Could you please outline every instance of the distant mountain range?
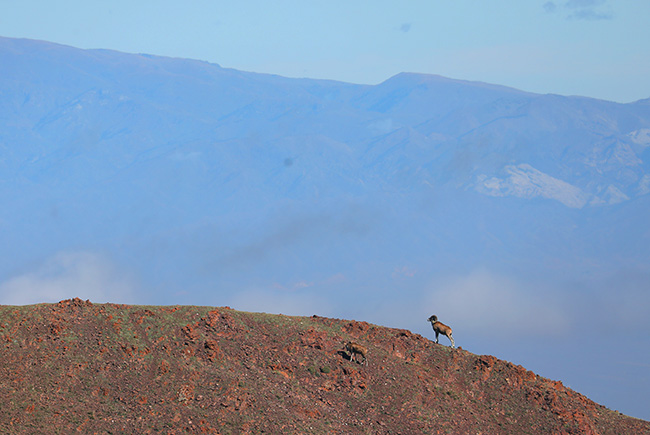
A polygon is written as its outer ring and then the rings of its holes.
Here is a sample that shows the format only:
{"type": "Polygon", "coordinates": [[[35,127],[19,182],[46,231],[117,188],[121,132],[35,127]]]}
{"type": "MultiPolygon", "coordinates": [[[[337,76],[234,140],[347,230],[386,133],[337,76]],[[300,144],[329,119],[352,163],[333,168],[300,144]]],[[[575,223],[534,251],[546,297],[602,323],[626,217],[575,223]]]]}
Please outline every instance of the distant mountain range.
{"type": "MultiPolygon", "coordinates": [[[[153,244],[164,243],[172,253],[189,249],[185,257],[203,256],[199,269],[229,269],[240,262],[246,271],[278,247],[311,238],[309,245],[330,243],[316,254],[306,246],[290,249],[298,264],[308,268],[322,257],[348,257],[350,244],[360,246],[353,258],[366,251],[393,261],[383,248],[408,251],[407,257],[445,257],[481,264],[509,257],[516,262],[525,257],[539,258],[540,252],[574,261],[581,257],[602,257],[609,263],[613,252],[647,259],[648,249],[638,245],[649,240],[638,219],[650,213],[650,105],[647,100],[623,104],[578,97],[532,94],[505,87],[420,74],[400,74],[374,86],[241,72],[205,62],[96,50],[82,50],[40,41],[0,38],[0,189],[3,205],[0,215],[5,240],[0,271],[3,275],[48,252],[79,247],[107,248],[138,257],[153,244]],[[608,228],[597,240],[586,233],[608,228]],[[219,248],[217,253],[203,244],[208,240],[219,248]]],[[[147,254],[166,263],[165,255],[155,248],[147,254]]]]}
{"type": "Polygon", "coordinates": [[[369,86],[240,72],[204,62],[120,53],[102,50],[81,50],[42,42],[4,38],[0,40],[3,134],[3,145],[22,144],[2,159],[3,168],[12,180],[47,181],[53,161],[60,171],[91,182],[101,182],[129,168],[138,170],[183,162],[189,167],[195,159],[206,163],[210,181],[236,191],[254,184],[283,196],[311,195],[315,186],[325,180],[336,192],[377,188],[394,192],[449,184],[486,195],[551,199],[573,208],[616,204],[646,195],[650,190],[646,148],[650,147],[650,103],[620,104],[584,98],[532,94],[504,87],[418,74],[400,74],[376,86],[369,86]],[[281,170],[295,161],[300,176],[281,177],[281,170]],[[332,163],[326,172],[319,164],[325,159],[332,163]]]}
{"type": "Polygon", "coordinates": [[[95,50],[84,50],[38,41],[0,38],[0,118],[3,124],[0,139],[3,208],[1,221],[5,227],[25,227],[21,234],[47,232],[38,237],[50,238],[63,225],[66,240],[78,233],[95,238],[129,237],[135,225],[143,232],[161,232],[237,212],[251,217],[284,201],[312,201],[315,208],[356,203],[398,205],[402,208],[424,207],[441,196],[457,198],[463,213],[476,208],[481,196],[496,199],[488,204],[505,204],[501,198],[513,198],[517,210],[531,201],[563,214],[582,209],[580,216],[603,215],[603,207],[647,201],[650,185],[650,105],[647,100],[627,105],[579,97],[532,94],[505,87],[418,74],[400,74],[374,86],[240,72],[204,62],[95,50]],[[27,215],[44,220],[34,229],[27,215]]]}
{"type": "MultiPolygon", "coordinates": [[[[579,97],[534,94],[506,87],[405,72],[374,86],[242,72],[206,62],[100,50],[85,50],[39,41],[0,37],[0,304],[46,302],[77,296],[99,301],[166,304],[231,305],[238,309],[353,318],[427,333],[425,320],[433,310],[455,325],[459,336],[477,346],[485,346],[483,321],[503,322],[512,335],[524,330],[547,336],[542,324],[549,315],[565,320],[564,334],[595,334],[582,327],[603,316],[633,332],[650,326],[645,306],[650,267],[650,99],[624,104],[579,97]],[[445,289],[454,277],[468,277],[464,283],[493,274],[519,284],[532,300],[488,295],[483,299],[470,292],[457,303],[445,289]]],[[[509,351],[507,336],[489,342],[509,351]]],[[[607,357],[594,359],[605,369],[607,357]]],[[[538,372],[545,368],[520,361],[538,372]]],[[[608,402],[586,390],[596,401],[608,402]]]]}

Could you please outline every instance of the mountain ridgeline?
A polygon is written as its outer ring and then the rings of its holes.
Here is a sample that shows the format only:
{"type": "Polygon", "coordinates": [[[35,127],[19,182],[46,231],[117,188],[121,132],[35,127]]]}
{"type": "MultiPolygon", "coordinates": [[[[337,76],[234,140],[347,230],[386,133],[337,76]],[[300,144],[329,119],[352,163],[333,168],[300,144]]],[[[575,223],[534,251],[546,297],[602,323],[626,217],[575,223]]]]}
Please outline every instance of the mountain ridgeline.
{"type": "Polygon", "coordinates": [[[576,97],[531,94],[504,87],[419,74],[400,74],[376,86],[360,85],[241,72],[198,61],[126,54],[101,50],[82,50],[41,42],[1,38],[0,50],[3,72],[1,80],[3,118],[12,120],[3,131],[3,144],[24,143],[3,159],[3,168],[34,182],[59,174],[84,175],[86,183],[99,183],[128,171],[153,171],[183,160],[198,180],[229,188],[223,195],[257,184],[264,194],[293,197],[312,194],[324,179],[333,191],[318,192],[324,196],[363,189],[402,190],[433,188],[448,183],[486,195],[552,199],[573,208],[613,204],[632,200],[650,192],[650,176],[646,150],[650,144],[650,105],[647,100],[627,105],[576,97]],[[42,171],[61,159],[67,164],[56,173],[42,171]],[[282,168],[295,164],[302,176],[281,174],[282,168]],[[193,167],[200,159],[206,167],[193,167]]]}

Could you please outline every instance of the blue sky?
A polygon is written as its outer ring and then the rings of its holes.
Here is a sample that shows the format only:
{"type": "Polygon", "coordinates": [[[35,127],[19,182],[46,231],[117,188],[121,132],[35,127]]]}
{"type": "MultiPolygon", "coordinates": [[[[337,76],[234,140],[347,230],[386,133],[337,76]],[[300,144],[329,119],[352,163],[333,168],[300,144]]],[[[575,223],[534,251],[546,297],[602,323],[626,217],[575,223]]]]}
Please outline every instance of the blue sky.
{"type": "Polygon", "coordinates": [[[376,84],[400,72],[418,72],[506,85],[533,92],[586,96],[622,102],[629,102],[650,97],[650,2],[643,0],[490,0],[413,0],[398,2],[381,0],[333,1],[284,0],[272,2],[257,0],[228,1],[196,0],[185,2],[162,0],[115,0],[108,2],[72,0],[0,0],[0,36],[39,39],[85,48],[104,48],[122,51],[199,59],[242,70],[277,74],[290,77],[324,78],[357,83],[376,84]]]}

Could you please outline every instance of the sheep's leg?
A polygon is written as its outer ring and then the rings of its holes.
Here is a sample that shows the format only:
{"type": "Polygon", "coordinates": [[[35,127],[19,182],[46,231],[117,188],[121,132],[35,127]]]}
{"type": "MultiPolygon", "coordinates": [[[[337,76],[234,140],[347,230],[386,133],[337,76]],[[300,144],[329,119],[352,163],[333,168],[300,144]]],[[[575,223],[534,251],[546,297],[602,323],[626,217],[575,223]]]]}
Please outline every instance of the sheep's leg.
{"type": "Polygon", "coordinates": [[[455,348],[455,344],[454,340],[452,336],[452,334],[449,334],[448,338],[450,339],[451,343],[451,347],[454,348],[455,348]]]}
{"type": "Polygon", "coordinates": [[[438,344],[439,340],[439,332],[437,331],[433,331],[435,332],[435,336],[436,338],[435,343],[438,344]]]}

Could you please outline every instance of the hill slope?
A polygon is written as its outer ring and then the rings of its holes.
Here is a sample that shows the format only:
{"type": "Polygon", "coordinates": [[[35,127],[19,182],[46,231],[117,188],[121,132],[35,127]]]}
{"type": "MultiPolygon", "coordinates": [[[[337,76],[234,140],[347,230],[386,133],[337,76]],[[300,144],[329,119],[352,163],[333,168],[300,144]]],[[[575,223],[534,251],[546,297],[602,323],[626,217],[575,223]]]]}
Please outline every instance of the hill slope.
{"type": "Polygon", "coordinates": [[[434,343],[412,332],[359,322],[317,317],[292,317],[234,311],[228,308],[130,306],[92,303],[76,299],[50,304],[20,307],[0,306],[0,389],[0,431],[4,433],[71,433],[75,430],[85,433],[287,433],[398,433],[603,434],[650,433],[650,423],[612,412],[562,385],[507,362],[434,343]],[[345,340],[355,340],[369,347],[369,364],[365,366],[349,361],[341,346],[345,340]]]}

